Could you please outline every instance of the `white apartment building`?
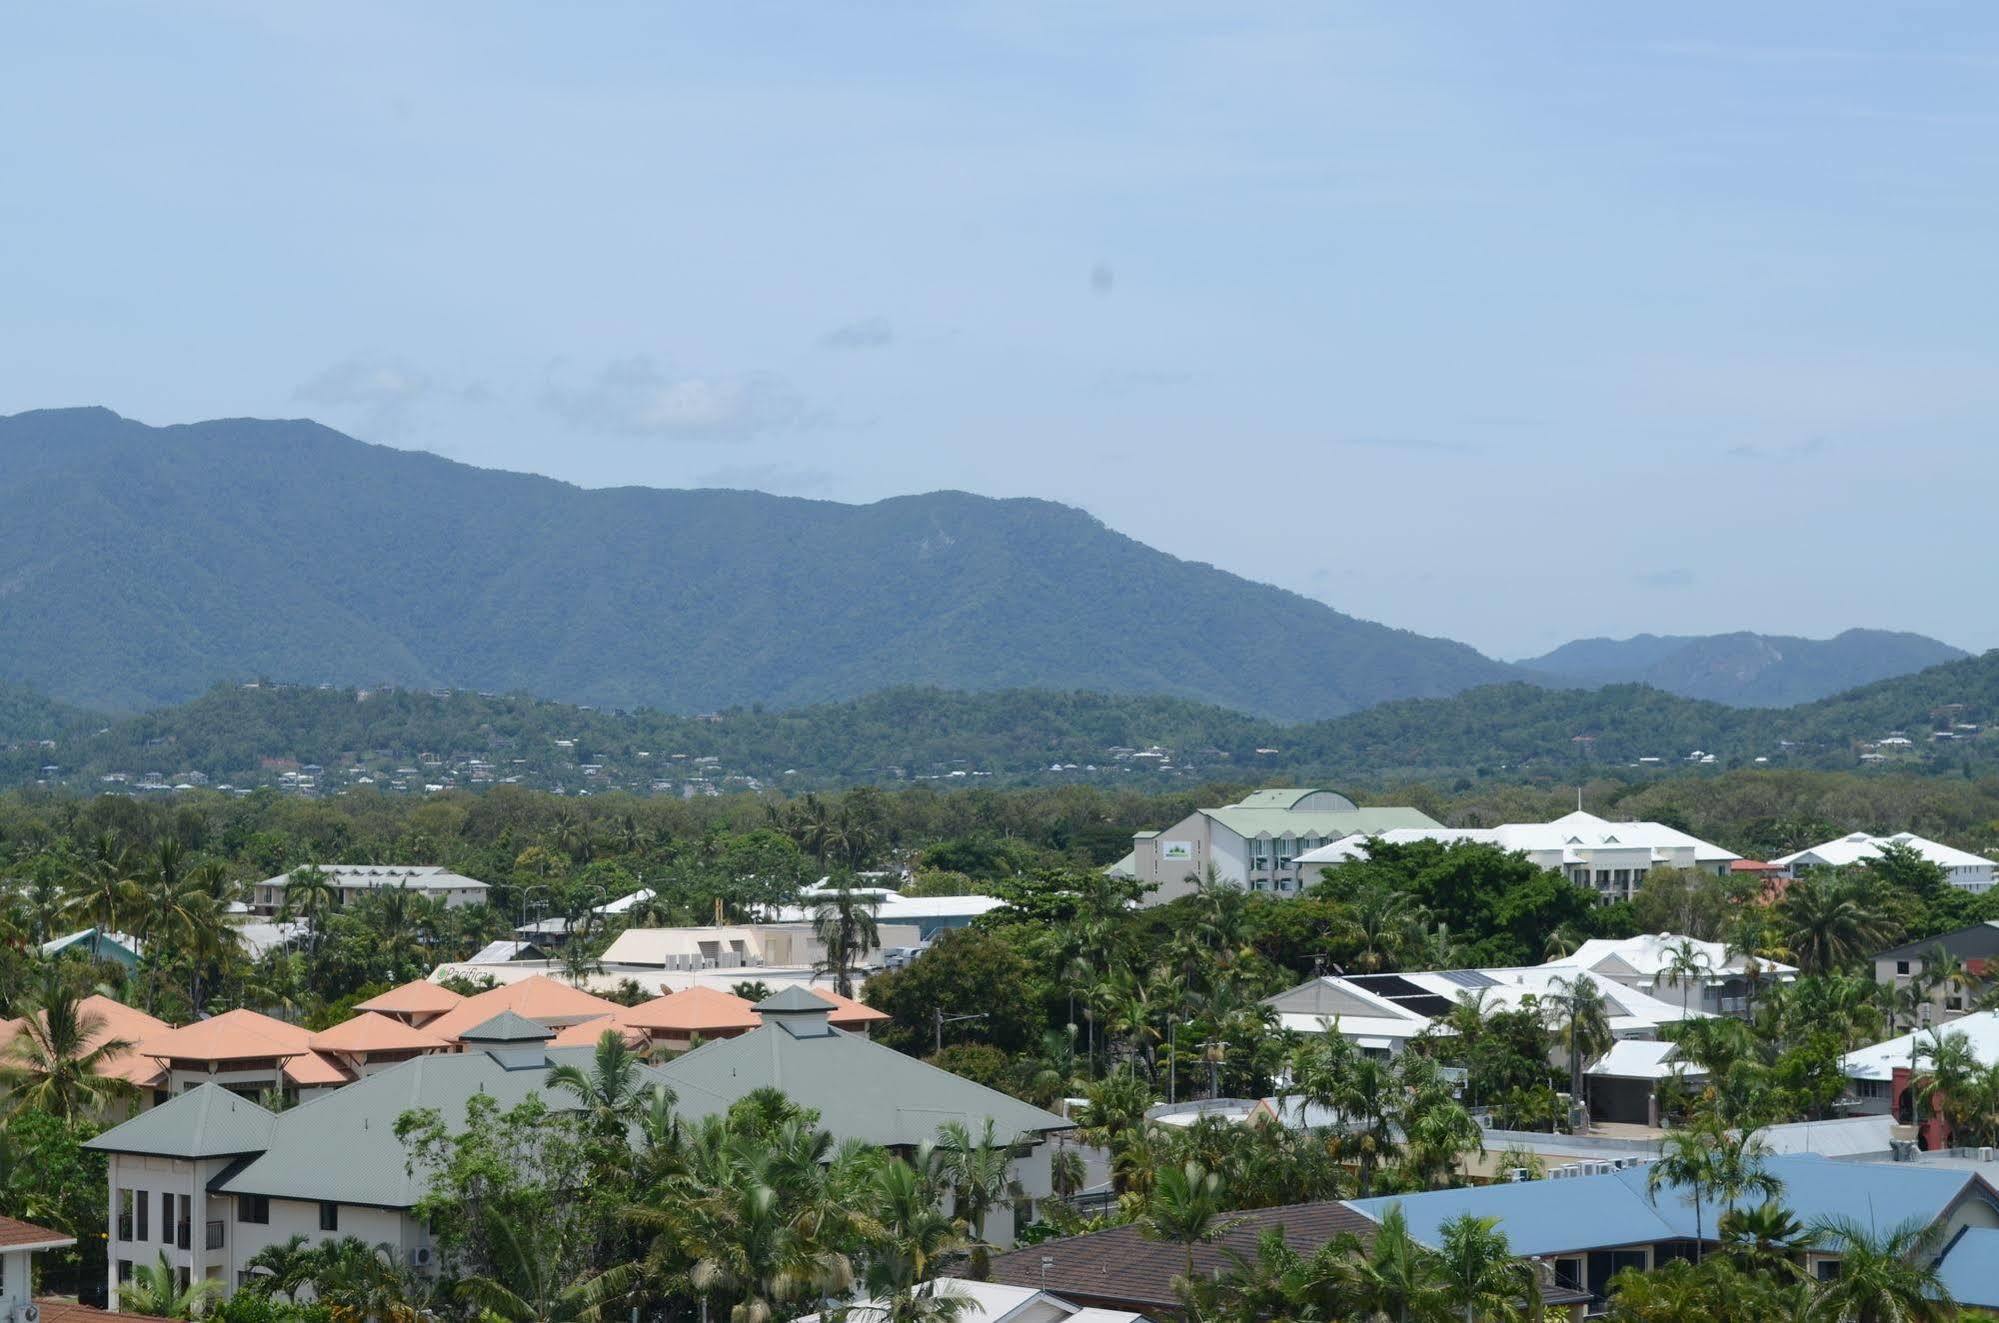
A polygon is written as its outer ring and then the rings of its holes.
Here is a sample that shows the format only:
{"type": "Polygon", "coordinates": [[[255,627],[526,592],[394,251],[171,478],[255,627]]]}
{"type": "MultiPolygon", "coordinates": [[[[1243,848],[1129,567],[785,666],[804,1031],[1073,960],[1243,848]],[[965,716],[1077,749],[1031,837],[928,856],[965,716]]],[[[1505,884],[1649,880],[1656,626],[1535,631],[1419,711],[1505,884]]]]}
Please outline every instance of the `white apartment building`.
{"type": "MultiPolygon", "coordinates": [[[[316,866],[335,891],[338,904],[344,906],[360,896],[384,889],[402,888],[424,896],[442,899],[447,906],[457,907],[486,902],[489,884],[451,872],[440,866],[358,865],[324,865],[316,866]]],[[[285,873],[257,883],[252,888],[252,908],[259,913],[274,914],[281,910],[292,873],[285,873]]]]}
{"type": "MultiPolygon", "coordinates": [[[[1580,810],[1550,822],[1504,824],[1491,828],[1403,827],[1372,834],[1385,842],[1402,843],[1421,840],[1482,842],[1524,855],[1538,866],[1561,872],[1577,885],[1590,888],[1605,902],[1631,898],[1651,870],[1664,867],[1726,875],[1738,855],[1662,823],[1636,821],[1614,822],[1580,810]]],[[[1343,839],[1299,857],[1299,869],[1315,871],[1367,856],[1368,836],[1343,839]]]]}
{"type": "Polygon", "coordinates": [[[1800,869],[1810,867],[1838,868],[1862,864],[1879,857],[1884,845],[1895,844],[1912,848],[1926,860],[1943,868],[1951,885],[1975,893],[1991,890],[1995,880],[1995,862],[1989,859],[1905,832],[1879,837],[1862,832],[1855,832],[1772,861],[1794,874],[1800,869]]]}
{"type": "Polygon", "coordinates": [[[1235,805],[1199,810],[1164,830],[1136,833],[1132,855],[1119,866],[1141,882],[1155,885],[1140,903],[1158,905],[1192,892],[1194,879],[1204,876],[1211,865],[1220,880],[1252,891],[1293,894],[1317,878],[1316,870],[1300,867],[1303,856],[1330,843],[1403,829],[1442,829],[1433,819],[1413,808],[1387,807],[1361,808],[1346,796],[1329,790],[1290,788],[1255,791],[1235,805]]]}

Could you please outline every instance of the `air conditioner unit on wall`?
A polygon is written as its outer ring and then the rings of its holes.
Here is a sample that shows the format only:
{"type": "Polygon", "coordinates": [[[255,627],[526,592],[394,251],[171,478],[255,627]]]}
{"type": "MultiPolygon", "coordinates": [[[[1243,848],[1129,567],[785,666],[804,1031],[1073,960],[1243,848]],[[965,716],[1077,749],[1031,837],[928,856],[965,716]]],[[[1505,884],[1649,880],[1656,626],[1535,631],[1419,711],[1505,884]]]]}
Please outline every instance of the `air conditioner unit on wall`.
{"type": "Polygon", "coordinates": [[[41,1317],[41,1311],[38,1305],[30,1301],[23,1301],[16,1304],[12,1313],[13,1323],[40,1323],[41,1317]]]}
{"type": "Polygon", "coordinates": [[[433,1259],[433,1248],[429,1246],[415,1246],[410,1251],[410,1259],[412,1266],[419,1268],[429,1267],[433,1259]]]}

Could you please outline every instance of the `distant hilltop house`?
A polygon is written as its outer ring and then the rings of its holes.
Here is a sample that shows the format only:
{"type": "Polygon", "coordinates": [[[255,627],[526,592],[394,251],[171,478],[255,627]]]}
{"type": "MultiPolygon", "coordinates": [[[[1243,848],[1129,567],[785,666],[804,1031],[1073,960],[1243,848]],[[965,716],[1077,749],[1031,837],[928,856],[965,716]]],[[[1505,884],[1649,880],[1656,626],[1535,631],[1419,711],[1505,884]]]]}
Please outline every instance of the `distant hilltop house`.
{"type": "Polygon", "coordinates": [[[1155,886],[1144,902],[1158,905],[1192,892],[1192,878],[1203,877],[1211,866],[1220,881],[1254,891],[1293,893],[1316,873],[1298,869],[1300,856],[1337,841],[1407,828],[1441,829],[1441,825],[1416,809],[1400,807],[1360,807],[1343,794],[1323,789],[1285,788],[1256,791],[1234,805],[1199,810],[1164,830],[1135,834],[1132,853],[1112,870],[1155,886]]]}
{"type": "MultiPolygon", "coordinates": [[[[1657,822],[1613,822],[1580,810],[1550,822],[1504,824],[1491,828],[1407,827],[1376,833],[1380,840],[1396,844],[1420,840],[1482,842],[1524,855],[1538,866],[1561,872],[1577,885],[1591,888],[1604,901],[1629,899],[1652,869],[1665,867],[1727,876],[1739,855],[1657,822]]],[[[1369,841],[1365,835],[1333,842],[1297,859],[1299,867],[1314,877],[1318,869],[1366,857],[1369,841]]]]}
{"type": "Polygon", "coordinates": [[[1951,885],[1977,894],[1991,889],[1995,880],[1995,862],[1989,859],[1905,832],[1887,836],[1873,836],[1863,832],[1855,832],[1772,861],[1794,874],[1800,869],[1810,867],[1838,868],[1861,864],[1880,857],[1884,847],[1891,844],[1910,847],[1926,860],[1943,868],[1951,885]]]}
{"type": "MultiPolygon", "coordinates": [[[[451,872],[441,866],[363,865],[323,865],[316,868],[336,891],[337,903],[343,906],[356,898],[384,889],[401,888],[429,897],[440,898],[451,908],[485,902],[489,884],[451,872]]],[[[253,889],[253,909],[268,915],[282,910],[293,873],[286,873],[258,882],[253,889]]]]}

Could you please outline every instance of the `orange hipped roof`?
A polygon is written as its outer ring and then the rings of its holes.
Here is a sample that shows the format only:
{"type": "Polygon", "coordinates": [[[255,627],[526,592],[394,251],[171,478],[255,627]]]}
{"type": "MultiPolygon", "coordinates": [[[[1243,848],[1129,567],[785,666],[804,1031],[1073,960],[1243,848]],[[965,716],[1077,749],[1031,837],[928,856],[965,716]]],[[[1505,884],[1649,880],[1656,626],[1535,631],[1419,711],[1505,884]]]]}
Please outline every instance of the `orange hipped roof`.
{"type": "Polygon", "coordinates": [[[363,1054],[399,1050],[442,1050],[450,1046],[445,1040],[386,1015],[367,1011],[310,1037],[310,1045],[315,1051],[363,1054]]]}
{"type": "Polygon", "coordinates": [[[283,1059],[282,1071],[294,1085],[309,1086],[344,1083],[348,1077],[336,1064],[312,1052],[309,1030],[250,1010],[237,1009],[151,1037],[142,1045],[142,1054],[163,1062],[169,1059],[214,1062],[218,1063],[274,1057],[283,1059]]]}
{"type": "Polygon", "coordinates": [[[654,1032],[711,1033],[726,1031],[746,1031],[759,1027],[760,1019],[748,1000],[709,987],[697,986],[656,998],[624,1011],[616,1017],[623,1023],[654,1032]]]}
{"type": "Polygon", "coordinates": [[[843,997],[829,990],[808,986],[806,990],[835,1008],[828,1018],[828,1022],[834,1026],[849,1027],[879,1023],[893,1019],[891,1015],[854,999],[843,997]]]}
{"type": "Polygon", "coordinates": [[[528,1019],[544,1023],[552,1019],[573,1020],[614,1014],[623,1009],[614,1002],[539,974],[471,996],[425,1027],[428,1032],[444,1039],[454,1039],[507,1010],[528,1019]]]}
{"type": "Polygon", "coordinates": [[[607,1029],[618,1032],[628,1047],[643,1047],[649,1040],[647,1032],[639,1027],[622,1023],[615,1016],[605,1015],[569,1026],[559,1031],[549,1043],[550,1047],[594,1047],[607,1029]]]}
{"type": "MultiPolygon", "coordinates": [[[[108,1041],[122,1040],[132,1044],[130,1049],[104,1057],[100,1074],[141,1086],[151,1085],[160,1073],[158,1063],[142,1051],[149,1040],[172,1030],[171,1025],[146,1013],[99,994],[93,994],[78,1001],[79,1012],[84,1016],[95,1016],[102,1022],[101,1027],[85,1038],[85,1050],[89,1051],[108,1041]]],[[[0,1022],[0,1051],[4,1051],[23,1030],[25,1019],[17,1018],[0,1022]]]]}
{"type": "Polygon", "coordinates": [[[466,1000],[462,995],[438,984],[419,979],[404,984],[356,1005],[356,1011],[392,1014],[444,1014],[466,1000]]]}

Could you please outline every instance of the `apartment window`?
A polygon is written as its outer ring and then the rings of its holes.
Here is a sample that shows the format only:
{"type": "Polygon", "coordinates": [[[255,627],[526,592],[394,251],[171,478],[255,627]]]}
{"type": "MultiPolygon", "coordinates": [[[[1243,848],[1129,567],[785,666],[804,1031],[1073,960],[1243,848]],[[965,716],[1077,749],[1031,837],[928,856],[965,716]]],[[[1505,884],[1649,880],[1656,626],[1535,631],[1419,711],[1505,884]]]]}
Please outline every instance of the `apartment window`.
{"type": "Polygon", "coordinates": [[[1596,870],[1595,877],[1596,883],[1599,888],[1605,888],[1609,885],[1611,878],[1611,871],[1606,869],[1596,870]]]}
{"type": "Polygon", "coordinates": [[[327,1232],[337,1231],[339,1225],[338,1204],[333,1202],[320,1202],[319,1207],[319,1230],[327,1232]]]}
{"type": "Polygon", "coordinates": [[[132,1242],[134,1229],[133,1192],[128,1189],[119,1191],[117,1222],[117,1240],[125,1242],[132,1242]]]}
{"type": "Polygon", "coordinates": [[[120,1258],[117,1262],[117,1280],[122,1284],[130,1283],[133,1279],[133,1260],[120,1258]]]}
{"type": "Polygon", "coordinates": [[[265,1196],[242,1195],[237,1197],[238,1222],[261,1225],[268,1225],[270,1218],[269,1199],[265,1196]]]}
{"type": "Polygon", "coordinates": [[[148,1192],[142,1190],[134,1192],[135,1205],[137,1216],[136,1240],[142,1242],[150,1240],[150,1197],[148,1192]]]}
{"type": "Polygon", "coordinates": [[[1948,995],[1945,1000],[1945,1006],[1947,1010],[1954,1011],[1963,1011],[1963,999],[1961,995],[1948,995]]]}
{"type": "Polygon", "coordinates": [[[1898,960],[1896,963],[1896,975],[1908,975],[1910,972],[1910,962],[1906,960],[1898,960]]]}
{"type": "Polygon", "coordinates": [[[1814,1266],[1814,1275],[1819,1282],[1830,1282],[1836,1280],[1840,1276],[1841,1262],[1836,1259],[1821,1259],[1814,1266]]]}

